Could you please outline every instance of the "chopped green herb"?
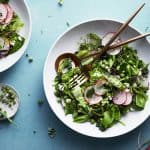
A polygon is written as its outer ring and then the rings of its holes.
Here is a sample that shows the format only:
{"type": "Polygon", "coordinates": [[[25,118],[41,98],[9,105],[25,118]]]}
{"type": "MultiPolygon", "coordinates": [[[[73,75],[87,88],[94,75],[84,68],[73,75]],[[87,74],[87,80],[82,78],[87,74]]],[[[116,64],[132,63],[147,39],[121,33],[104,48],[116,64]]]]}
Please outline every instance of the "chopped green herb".
{"type": "Polygon", "coordinates": [[[59,6],[62,6],[64,4],[64,0],[59,0],[58,2],[59,6]]]}
{"type": "Polygon", "coordinates": [[[146,33],[149,29],[148,25],[145,29],[145,31],[146,33]]]}
{"type": "Polygon", "coordinates": [[[0,103],[5,104],[9,107],[10,107],[10,108],[16,104],[16,99],[17,95],[16,94],[10,87],[6,86],[2,86],[0,89],[0,103]]]}
{"type": "Polygon", "coordinates": [[[13,120],[7,117],[7,112],[2,110],[2,108],[0,108],[0,118],[5,118],[10,122],[8,123],[13,123],[13,120]]]}
{"type": "Polygon", "coordinates": [[[68,22],[66,22],[67,27],[71,26],[70,25],[70,23],[68,22]]]}
{"type": "Polygon", "coordinates": [[[33,62],[33,58],[30,56],[29,56],[28,52],[25,56],[27,59],[28,57],[28,62],[31,63],[33,62]]]}
{"type": "Polygon", "coordinates": [[[34,130],[33,133],[34,134],[36,134],[38,132],[34,130]]]}
{"type": "Polygon", "coordinates": [[[32,63],[33,62],[33,58],[31,57],[29,57],[28,60],[29,63],[32,63]]]}
{"type": "Polygon", "coordinates": [[[38,102],[37,102],[39,106],[41,106],[45,103],[44,102],[43,100],[38,100],[38,102]]]}
{"type": "Polygon", "coordinates": [[[54,128],[50,128],[49,126],[48,130],[48,134],[50,138],[54,138],[56,135],[56,130],[54,128]]]}
{"type": "Polygon", "coordinates": [[[27,57],[29,57],[29,54],[24,55],[27,57]]]}
{"type": "Polygon", "coordinates": [[[12,54],[18,51],[23,45],[25,41],[25,39],[17,33],[13,32],[11,33],[5,37],[8,38],[12,46],[11,47],[9,51],[9,54],[12,54]]]}

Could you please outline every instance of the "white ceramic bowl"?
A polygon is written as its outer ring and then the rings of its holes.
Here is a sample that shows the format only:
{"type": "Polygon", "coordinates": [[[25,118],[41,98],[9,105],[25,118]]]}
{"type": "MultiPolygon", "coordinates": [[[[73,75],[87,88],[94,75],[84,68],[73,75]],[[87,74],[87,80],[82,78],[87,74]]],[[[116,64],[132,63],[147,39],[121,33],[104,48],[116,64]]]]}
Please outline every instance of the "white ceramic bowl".
{"type": "Polygon", "coordinates": [[[31,33],[31,17],[29,9],[27,3],[26,4],[25,0],[10,0],[10,4],[12,7],[22,20],[24,24],[24,27],[21,29],[20,34],[25,38],[25,42],[22,48],[15,53],[6,57],[2,59],[0,59],[0,72],[2,72],[6,70],[16,63],[21,57],[25,51],[28,45],[30,39],[31,33]]]}
{"type": "MultiPolygon", "coordinates": [[[[7,84],[1,83],[0,84],[0,89],[3,87],[7,87],[11,89],[16,95],[15,100],[16,100],[16,104],[11,107],[11,108],[7,106],[7,105],[0,102],[0,106],[2,109],[2,110],[7,112],[7,117],[10,118],[11,118],[16,115],[17,112],[19,108],[20,102],[19,95],[15,88],[7,84]]],[[[5,118],[0,118],[0,120],[4,120],[7,118],[3,117],[5,118]]]]}
{"type": "MultiPolygon", "coordinates": [[[[49,104],[56,115],[62,122],[72,129],[80,133],[88,136],[102,138],[113,137],[121,135],[126,133],[136,128],[148,118],[150,113],[150,101],[147,102],[146,105],[145,109],[143,111],[135,112],[131,112],[121,119],[125,124],[125,126],[122,125],[118,123],[114,125],[114,126],[103,132],[98,129],[95,125],[91,125],[90,123],[85,123],[81,124],[77,123],[74,123],[71,115],[65,115],[63,109],[59,103],[58,103],[54,94],[53,80],[54,80],[56,74],[54,65],[55,63],[56,58],[61,54],[67,52],[73,52],[77,50],[78,46],[78,42],[79,42],[81,37],[86,35],[88,33],[93,32],[101,36],[101,37],[107,33],[107,32],[116,31],[121,24],[120,22],[109,20],[91,20],[89,21],[83,22],[71,28],[60,36],[56,41],[50,50],[46,60],[43,74],[43,78],[44,88],[49,104]]],[[[142,39],[131,44],[129,44],[138,50],[138,54],[146,63],[150,62],[150,45],[146,39],[142,39]]],[[[138,31],[130,27],[127,27],[127,28],[121,35],[122,40],[124,40],[140,34],[138,31]]]]}

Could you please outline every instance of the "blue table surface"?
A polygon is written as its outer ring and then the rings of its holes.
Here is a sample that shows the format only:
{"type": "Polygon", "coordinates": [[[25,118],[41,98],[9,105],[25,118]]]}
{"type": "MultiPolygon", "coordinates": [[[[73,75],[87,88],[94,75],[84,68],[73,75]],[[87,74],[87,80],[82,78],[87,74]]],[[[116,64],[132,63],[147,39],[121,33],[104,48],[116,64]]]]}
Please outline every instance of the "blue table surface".
{"type": "Polygon", "coordinates": [[[57,3],[57,0],[27,0],[31,12],[33,24],[32,36],[26,52],[34,59],[33,63],[29,63],[25,55],[19,60],[20,61],[8,70],[0,74],[0,82],[13,85],[18,91],[20,93],[21,103],[19,111],[13,120],[17,125],[17,127],[7,122],[0,122],[0,150],[51,150],[110,150],[136,150],[137,146],[137,138],[140,130],[142,134],[142,141],[150,139],[150,118],[139,127],[133,131],[125,135],[118,137],[107,139],[97,139],[84,136],[77,133],[65,126],[62,122],[57,119],[55,115],[51,110],[47,102],[43,89],[42,74],[45,60],[50,48],[58,36],[68,28],[65,22],[69,22],[71,26],[81,21],[93,18],[108,18],[121,21],[125,21],[132,12],[144,2],[146,2],[146,6],[134,20],[131,25],[143,32],[150,25],[150,1],[148,0],[98,0],[64,0],[64,4],[61,8],[57,3]],[[52,127],[56,129],[56,137],[53,139],[50,138],[47,131],[48,127],[52,127]],[[44,106],[39,107],[37,103],[38,99],[44,99],[44,106]],[[37,131],[34,135],[33,131],[37,131]]]}

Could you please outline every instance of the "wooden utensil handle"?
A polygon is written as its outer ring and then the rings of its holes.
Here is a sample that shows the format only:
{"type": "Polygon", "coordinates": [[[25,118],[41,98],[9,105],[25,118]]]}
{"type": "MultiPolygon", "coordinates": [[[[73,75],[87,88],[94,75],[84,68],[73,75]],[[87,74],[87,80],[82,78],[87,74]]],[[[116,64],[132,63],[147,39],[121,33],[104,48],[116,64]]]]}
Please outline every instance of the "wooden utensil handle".
{"type": "Polygon", "coordinates": [[[122,46],[126,44],[128,44],[140,39],[141,39],[147,36],[150,36],[150,33],[145,33],[147,34],[140,35],[127,40],[122,42],[118,44],[113,45],[109,47],[108,46],[108,50],[114,49],[122,46]]]}
{"type": "Polygon", "coordinates": [[[144,6],[145,4],[146,3],[142,4],[143,5],[139,7],[131,16],[117,31],[108,42],[104,47],[103,50],[103,52],[106,52],[104,51],[108,49],[108,48],[114,41],[123,30],[124,32],[124,30],[128,25],[135,17],[144,6]]]}

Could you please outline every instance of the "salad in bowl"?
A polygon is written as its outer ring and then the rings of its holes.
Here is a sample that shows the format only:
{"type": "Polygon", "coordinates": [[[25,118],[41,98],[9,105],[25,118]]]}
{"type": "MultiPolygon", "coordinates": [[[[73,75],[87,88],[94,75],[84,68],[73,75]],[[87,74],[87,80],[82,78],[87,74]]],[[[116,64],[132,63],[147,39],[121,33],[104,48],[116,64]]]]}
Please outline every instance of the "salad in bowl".
{"type": "Polygon", "coordinates": [[[25,38],[20,35],[19,33],[22,28],[24,25],[24,24],[20,18],[9,3],[7,2],[9,1],[4,1],[0,2],[0,59],[4,58],[13,53],[17,52],[23,45],[25,41],[25,38]]]}
{"type": "Polygon", "coordinates": [[[87,21],[82,22],[70,28],[61,35],[60,36],[53,45],[47,57],[43,73],[43,80],[45,93],[49,104],[51,108],[56,115],[64,124],[78,133],[92,137],[103,138],[113,137],[125,134],[134,129],[144,122],[148,118],[150,113],[149,109],[150,105],[149,96],[149,82],[150,77],[149,72],[149,65],[150,45],[146,38],[141,39],[131,43],[127,43],[117,47],[114,45],[119,45],[132,38],[137,36],[141,36],[141,33],[128,25],[125,30],[111,44],[109,50],[104,52],[104,49],[109,40],[116,34],[116,29],[118,29],[124,24],[117,21],[111,20],[92,19],[87,21]]]}
{"type": "MultiPolygon", "coordinates": [[[[143,110],[148,99],[147,92],[149,88],[148,75],[148,65],[142,60],[138,57],[137,52],[133,47],[126,45],[122,46],[122,47],[108,51],[100,57],[97,58],[93,57],[85,59],[81,62],[82,66],[89,66],[88,76],[83,82],[77,81],[76,85],[72,89],[70,81],[75,80],[76,76],[82,73],[81,66],[76,65],[76,64],[71,58],[67,58],[60,60],[59,66],[56,70],[57,74],[54,80],[55,91],[55,95],[62,106],[66,115],[71,114],[74,122],[79,123],[89,122],[96,125],[101,131],[104,131],[118,123],[125,124],[120,120],[124,116],[129,112],[134,112],[143,110]]],[[[92,33],[88,33],[79,43],[78,48],[74,54],[81,60],[84,57],[96,52],[100,52],[104,46],[110,39],[113,36],[114,32],[108,32],[105,36],[101,38],[98,34],[92,33]]],[[[113,44],[117,43],[121,41],[121,37],[118,37],[113,44]]]]}

